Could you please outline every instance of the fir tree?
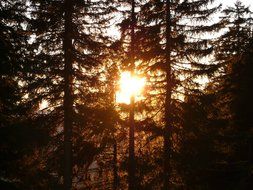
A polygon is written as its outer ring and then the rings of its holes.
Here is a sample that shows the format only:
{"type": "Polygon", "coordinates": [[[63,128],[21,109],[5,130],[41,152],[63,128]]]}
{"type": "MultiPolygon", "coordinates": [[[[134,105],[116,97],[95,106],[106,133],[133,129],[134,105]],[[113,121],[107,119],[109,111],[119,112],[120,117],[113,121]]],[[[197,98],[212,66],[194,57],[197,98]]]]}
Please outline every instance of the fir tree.
{"type": "Polygon", "coordinates": [[[23,74],[22,69],[26,60],[25,54],[27,46],[27,42],[28,38],[26,34],[25,28],[27,24],[26,5],[24,1],[17,1],[13,2],[7,1],[1,1],[0,6],[0,25],[1,29],[0,36],[0,95],[0,134],[1,138],[0,147],[0,171],[0,183],[1,189],[32,189],[32,186],[39,190],[44,181],[42,179],[46,180],[46,177],[41,179],[41,175],[46,175],[46,171],[37,164],[37,152],[43,147],[47,145],[48,139],[48,135],[47,130],[42,128],[42,126],[34,125],[36,123],[32,113],[37,112],[37,107],[33,105],[24,104],[25,94],[22,89],[23,74]],[[32,178],[39,182],[36,184],[30,184],[32,178]]]}
{"type": "Polygon", "coordinates": [[[212,47],[209,40],[202,35],[220,29],[220,24],[204,24],[211,16],[219,10],[219,7],[211,6],[212,1],[156,1],[149,1],[141,7],[139,18],[140,31],[137,34],[138,45],[137,48],[138,54],[143,61],[140,67],[144,68],[147,73],[148,70],[152,90],[147,102],[151,105],[155,105],[151,116],[160,111],[161,124],[157,123],[158,126],[163,126],[164,130],[163,134],[164,142],[164,167],[163,172],[164,178],[163,182],[165,190],[169,188],[169,181],[179,180],[176,183],[180,184],[180,179],[171,173],[176,173],[175,169],[173,166],[172,156],[180,150],[176,142],[180,139],[180,135],[177,135],[182,125],[182,119],[181,115],[182,111],[182,98],[188,94],[194,95],[199,93],[197,89],[199,85],[195,79],[200,76],[209,75],[213,72],[214,66],[203,62],[202,58],[209,55],[212,51],[212,47]],[[160,102],[156,105],[154,102],[160,102]]]}
{"type": "Polygon", "coordinates": [[[105,117],[99,117],[102,112],[106,112],[102,104],[98,101],[101,81],[100,74],[102,69],[103,63],[110,41],[101,33],[105,31],[106,25],[110,19],[109,13],[115,10],[110,5],[111,1],[63,1],[39,1],[33,0],[30,5],[31,19],[29,23],[29,31],[34,34],[34,39],[31,40],[29,60],[25,67],[26,75],[24,88],[29,95],[29,100],[32,104],[46,100],[49,105],[43,110],[48,119],[47,128],[51,130],[52,140],[50,148],[47,151],[49,156],[46,159],[47,166],[51,173],[58,176],[59,182],[62,175],[64,176],[64,189],[70,189],[73,180],[73,186],[79,183],[79,179],[83,179],[89,165],[96,155],[101,152],[105,144],[104,138],[108,132],[108,128],[104,127],[105,117]],[[64,156],[65,160],[62,164],[63,150],[62,141],[64,141],[64,156]],[[72,171],[74,171],[74,178],[72,179],[72,171]]]}
{"type": "Polygon", "coordinates": [[[250,44],[252,37],[252,29],[250,25],[252,21],[251,17],[252,13],[249,8],[244,6],[239,0],[233,5],[235,6],[225,8],[223,12],[224,16],[221,21],[226,29],[224,34],[219,37],[216,43],[216,48],[215,57],[220,71],[213,81],[216,98],[214,104],[219,111],[218,117],[225,122],[220,128],[220,133],[222,137],[219,143],[223,145],[227,149],[219,149],[219,151],[223,156],[219,159],[224,163],[217,166],[219,172],[215,175],[223,175],[227,177],[222,180],[222,186],[238,189],[247,189],[248,182],[250,178],[248,174],[248,169],[250,166],[249,155],[251,144],[250,122],[247,118],[250,112],[248,107],[249,103],[246,97],[252,92],[249,90],[250,80],[246,79],[250,74],[246,71],[250,64],[248,59],[251,55],[250,50],[250,44]],[[234,179],[239,179],[236,181],[232,182],[234,179]]]}

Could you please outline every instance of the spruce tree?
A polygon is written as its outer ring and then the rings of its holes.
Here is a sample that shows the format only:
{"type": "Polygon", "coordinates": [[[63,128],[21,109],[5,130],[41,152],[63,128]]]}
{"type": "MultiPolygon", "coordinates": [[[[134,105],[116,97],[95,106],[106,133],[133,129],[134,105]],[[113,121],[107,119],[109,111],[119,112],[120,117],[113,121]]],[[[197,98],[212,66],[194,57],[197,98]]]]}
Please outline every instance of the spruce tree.
{"type": "Polygon", "coordinates": [[[1,1],[0,6],[0,55],[0,119],[0,140],[0,171],[0,189],[30,189],[34,188],[39,189],[45,185],[46,178],[40,177],[43,175],[47,175],[46,171],[38,165],[37,152],[42,148],[46,146],[48,141],[48,134],[46,129],[41,126],[35,125],[36,122],[33,114],[38,111],[36,105],[25,104],[26,93],[24,93],[22,88],[23,74],[23,66],[27,60],[26,55],[28,39],[25,28],[26,28],[28,19],[26,12],[27,7],[24,1],[1,1]],[[31,179],[33,179],[39,182],[36,184],[31,184],[31,179]]]}
{"type": "Polygon", "coordinates": [[[240,59],[240,55],[245,51],[248,44],[250,40],[252,33],[251,22],[252,24],[252,13],[249,7],[244,6],[241,1],[237,1],[233,7],[226,7],[222,12],[221,21],[220,19],[220,24],[223,28],[222,35],[220,35],[215,43],[215,57],[217,62],[218,60],[219,65],[224,67],[225,72],[229,72],[229,67],[231,67],[232,63],[240,59]]]}
{"type": "Polygon", "coordinates": [[[48,155],[46,159],[46,166],[53,175],[58,176],[58,183],[62,184],[61,176],[64,176],[64,188],[69,189],[79,183],[79,179],[85,177],[86,170],[91,162],[98,153],[101,152],[105,144],[104,138],[108,132],[107,126],[103,126],[106,118],[97,116],[106,111],[98,100],[100,91],[101,77],[100,73],[103,68],[103,61],[106,55],[110,40],[101,32],[104,32],[111,16],[108,14],[115,10],[111,6],[111,1],[56,1],[52,0],[46,1],[41,1],[33,0],[30,5],[31,18],[29,24],[29,31],[33,36],[30,42],[29,61],[25,66],[26,75],[24,88],[29,95],[29,101],[34,104],[35,102],[47,101],[48,105],[43,111],[48,118],[46,127],[50,129],[52,138],[51,145],[46,151],[48,155]],[[63,154],[65,162],[62,163],[63,154]]]}
{"type": "Polygon", "coordinates": [[[139,17],[140,29],[137,33],[138,46],[137,47],[138,54],[143,60],[141,67],[147,72],[148,70],[152,90],[147,101],[152,105],[156,101],[160,103],[154,106],[156,111],[153,110],[152,116],[157,112],[160,112],[161,123],[156,126],[163,126],[164,130],[163,134],[164,144],[163,148],[164,152],[163,158],[164,162],[163,173],[163,179],[164,189],[169,189],[169,181],[179,180],[177,183],[180,183],[180,178],[171,173],[176,173],[172,157],[176,152],[180,153],[180,146],[178,146],[180,137],[178,132],[182,125],[182,101],[185,95],[190,94],[193,96],[199,93],[197,89],[199,85],[196,79],[201,76],[209,75],[213,72],[214,66],[206,63],[201,59],[207,56],[212,52],[212,47],[209,40],[204,35],[219,29],[221,24],[206,24],[209,18],[218,11],[220,7],[212,6],[212,1],[149,1],[142,6],[139,17]]]}
{"type": "MultiPolygon", "coordinates": [[[[247,181],[249,180],[248,171],[250,164],[249,158],[251,146],[251,134],[249,128],[251,122],[243,116],[249,114],[248,109],[249,102],[244,98],[251,93],[249,89],[250,80],[246,79],[249,74],[246,70],[249,66],[249,61],[245,61],[250,57],[250,44],[252,37],[252,29],[250,25],[252,21],[252,13],[249,8],[245,6],[238,0],[233,7],[228,7],[223,10],[224,15],[221,21],[224,25],[225,31],[216,41],[215,57],[219,67],[219,71],[213,81],[213,91],[215,92],[216,96],[214,103],[218,112],[217,118],[224,121],[220,127],[220,131],[219,133],[221,137],[219,141],[220,147],[228,147],[225,149],[219,148],[218,150],[222,156],[218,160],[224,164],[217,164],[217,175],[227,176],[222,178],[223,180],[219,182],[221,187],[228,187],[232,189],[241,189],[246,188],[245,185],[249,185],[247,181]],[[233,179],[239,179],[236,181],[233,179]]],[[[213,178],[217,180],[221,179],[213,178]]]]}

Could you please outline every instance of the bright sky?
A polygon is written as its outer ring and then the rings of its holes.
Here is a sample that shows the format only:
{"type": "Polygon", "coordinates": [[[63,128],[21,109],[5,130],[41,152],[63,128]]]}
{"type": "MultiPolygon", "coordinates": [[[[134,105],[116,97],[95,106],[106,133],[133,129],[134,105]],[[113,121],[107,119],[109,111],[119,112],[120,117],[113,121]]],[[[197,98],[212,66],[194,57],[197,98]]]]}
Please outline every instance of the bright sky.
{"type": "MultiPolygon", "coordinates": [[[[233,6],[237,0],[216,0],[215,3],[220,4],[220,2],[223,6],[223,8],[227,7],[228,6],[233,6]]],[[[115,38],[119,38],[120,35],[118,29],[114,28],[116,27],[111,27],[108,31],[108,32],[110,36],[115,38]]],[[[250,6],[251,11],[253,11],[253,0],[239,0],[244,4],[242,5],[249,6],[250,6]]],[[[115,16],[120,20],[120,16],[119,15],[115,16]]]]}
{"type": "MultiPolygon", "coordinates": [[[[131,78],[130,73],[125,72],[127,73],[122,73],[121,79],[119,83],[120,83],[120,89],[117,93],[116,97],[116,101],[120,103],[124,103],[129,104],[130,102],[130,98],[132,94],[136,94],[134,95],[136,96],[140,95],[141,90],[143,87],[145,83],[145,79],[133,78],[131,78]]],[[[223,8],[226,8],[228,6],[233,6],[237,0],[216,0],[215,3],[216,4],[220,4],[220,2],[223,6],[223,8]]],[[[246,6],[250,6],[250,9],[253,10],[253,0],[241,0],[242,4],[246,6]]],[[[117,30],[118,29],[113,28],[113,29],[109,31],[112,35],[118,36],[119,34],[117,30]]],[[[206,83],[207,81],[207,79],[206,78],[202,78],[201,80],[200,78],[200,83],[206,83]]],[[[218,14],[216,19],[216,17],[213,17],[213,21],[219,18],[218,14]]]]}
{"type": "Polygon", "coordinates": [[[142,91],[145,85],[146,79],[135,76],[133,77],[130,72],[123,72],[122,74],[121,72],[121,77],[119,83],[120,90],[116,93],[116,101],[119,103],[123,103],[130,104],[130,100],[131,96],[134,96],[136,101],[142,99],[142,91]]]}
{"type": "MultiPolygon", "coordinates": [[[[131,78],[130,73],[123,73],[121,77],[120,84],[120,90],[118,91],[116,96],[117,102],[129,104],[130,102],[130,98],[132,94],[135,94],[136,98],[139,99],[137,98],[141,99],[141,89],[144,87],[145,83],[145,79],[137,78],[131,78]]],[[[222,3],[224,8],[228,6],[233,6],[234,4],[237,0],[216,0],[215,3],[220,4],[218,3],[222,3]]],[[[119,31],[114,27],[112,27],[108,32],[110,36],[118,38],[119,36],[119,31]]],[[[253,12],[253,0],[241,0],[242,3],[247,6],[250,6],[250,8],[253,12]]],[[[48,107],[48,102],[45,100],[43,100],[40,104],[40,110],[42,110],[48,107]]],[[[203,78],[202,81],[206,82],[203,78]]]]}
{"type": "MultiPolygon", "coordinates": [[[[227,6],[231,6],[238,0],[217,0],[217,2],[224,4],[222,5],[226,7],[227,6]]],[[[244,5],[249,6],[249,4],[252,11],[253,9],[253,0],[241,0],[241,1],[244,5]]]]}

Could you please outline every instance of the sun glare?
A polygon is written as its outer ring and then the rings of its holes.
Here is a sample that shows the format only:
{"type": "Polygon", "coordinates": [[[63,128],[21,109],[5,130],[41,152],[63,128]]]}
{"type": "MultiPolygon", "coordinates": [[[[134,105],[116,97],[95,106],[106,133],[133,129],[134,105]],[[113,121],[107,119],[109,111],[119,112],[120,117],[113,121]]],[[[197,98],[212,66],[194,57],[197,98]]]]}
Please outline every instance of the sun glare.
{"type": "Polygon", "coordinates": [[[42,100],[40,104],[39,105],[39,110],[43,110],[47,108],[49,104],[47,100],[42,100]]]}
{"type": "Polygon", "coordinates": [[[136,76],[131,76],[131,73],[129,72],[122,72],[121,75],[121,77],[119,81],[119,90],[116,94],[116,101],[119,103],[123,103],[130,104],[130,100],[132,96],[134,96],[136,101],[137,101],[143,98],[143,97],[141,94],[146,81],[145,78],[140,78],[136,76]]]}

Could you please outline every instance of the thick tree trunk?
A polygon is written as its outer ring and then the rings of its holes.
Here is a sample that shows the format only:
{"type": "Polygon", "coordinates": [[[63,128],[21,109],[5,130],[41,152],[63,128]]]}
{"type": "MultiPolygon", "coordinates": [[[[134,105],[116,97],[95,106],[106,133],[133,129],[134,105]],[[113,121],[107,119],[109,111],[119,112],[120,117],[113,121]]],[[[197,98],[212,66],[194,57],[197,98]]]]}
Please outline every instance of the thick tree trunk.
{"type": "Polygon", "coordinates": [[[131,98],[130,108],[129,123],[130,123],[129,136],[129,170],[128,174],[129,182],[129,190],[131,190],[135,189],[135,166],[135,151],[134,140],[135,142],[134,135],[135,128],[134,115],[134,97],[131,98]]]}
{"type": "Polygon", "coordinates": [[[119,183],[118,173],[117,160],[117,143],[115,139],[113,147],[113,189],[116,190],[118,189],[119,183]]]}
{"type": "MultiPolygon", "coordinates": [[[[135,156],[134,137],[135,126],[134,115],[134,96],[132,96],[130,102],[129,125],[130,123],[129,134],[129,163],[128,176],[129,184],[128,189],[131,190],[135,189],[136,182],[135,179],[135,156]]],[[[134,43],[135,37],[135,2],[136,1],[132,0],[131,20],[131,48],[131,63],[130,67],[131,73],[132,75],[134,73],[135,61],[134,43]]]]}
{"type": "Polygon", "coordinates": [[[170,166],[171,148],[170,136],[171,136],[171,107],[172,99],[171,101],[172,89],[172,85],[171,74],[172,76],[171,69],[171,11],[170,13],[171,5],[170,0],[167,0],[166,3],[166,56],[166,87],[165,108],[165,119],[164,140],[164,190],[168,190],[169,189],[171,168],[170,166]]]}
{"type": "Polygon", "coordinates": [[[72,74],[72,50],[73,52],[72,45],[72,19],[73,5],[72,0],[65,0],[65,6],[64,4],[65,13],[64,17],[65,21],[64,26],[65,31],[64,32],[63,46],[64,52],[64,58],[65,62],[64,69],[64,190],[71,190],[72,186],[72,129],[73,121],[72,123],[73,106],[72,85],[73,81],[72,74]]]}

